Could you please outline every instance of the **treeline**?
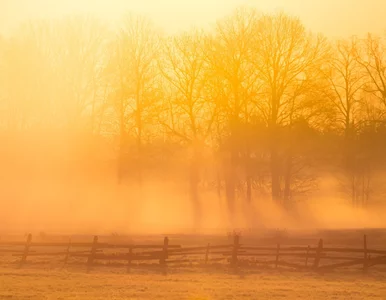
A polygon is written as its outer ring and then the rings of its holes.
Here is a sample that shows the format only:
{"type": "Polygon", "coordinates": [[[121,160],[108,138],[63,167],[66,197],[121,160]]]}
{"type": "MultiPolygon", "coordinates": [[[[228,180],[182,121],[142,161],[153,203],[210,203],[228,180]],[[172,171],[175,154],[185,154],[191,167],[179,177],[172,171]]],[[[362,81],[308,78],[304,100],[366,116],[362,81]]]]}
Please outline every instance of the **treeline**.
{"type": "MultiPolygon", "coordinates": [[[[98,140],[108,140],[117,163],[116,171],[118,183],[135,179],[140,187],[152,173],[172,176],[177,164],[189,183],[189,197],[194,209],[195,220],[199,227],[202,206],[201,191],[205,188],[211,189],[226,200],[230,218],[239,202],[266,201],[271,198],[286,209],[318,188],[318,183],[324,175],[335,176],[344,189],[346,198],[355,206],[367,206],[381,194],[382,183],[377,176],[385,169],[386,123],[386,41],[381,37],[371,35],[338,40],[330,40],[307,30],[299,19],[282,13],[261,14],[253,9],[242,8],[217,22],[209,31],[196,29],[171,36],[164,34],[147,18],[129,14],[115,30],[93,17],[73,16],[54,21],[32,21],[24,24],[10,36],[0,38],[0,126],[3,133],[53,132],[57,135],[71,133],[98,140]]],[[[94,146],[87,150],[87,155],[98,153],[99,149],[94,146]]]]}

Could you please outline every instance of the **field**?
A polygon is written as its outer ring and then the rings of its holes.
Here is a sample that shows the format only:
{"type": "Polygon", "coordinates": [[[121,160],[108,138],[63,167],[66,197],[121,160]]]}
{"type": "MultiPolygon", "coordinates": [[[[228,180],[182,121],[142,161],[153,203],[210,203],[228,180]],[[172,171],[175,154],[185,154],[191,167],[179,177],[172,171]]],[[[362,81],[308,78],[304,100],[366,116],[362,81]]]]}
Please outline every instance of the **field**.
{"type": "MultiPolygon", "coordinates": [[[[4,252],[0,259],[0,299],[40,299],[76,299],[80,300],[91,299],[131,299],[185,299],[189,300],[222,299],[386,299],[386,268],[382,264],[372,268],[365,275],[359,266],[338,269],[327,272],[314,272],[310,270],[296,270],[289,268],[257,265],[235,269],[225,262],[206,265],[185,263],[168,265],[167,275],[162,274],[158,263],[133,266],[129,274],[126,270],[125,262],[121,263],[97,261],[91,271],[87,272],[85,258],[71,259],[67,265],[63,266],[63,256],[55,257],[29,257],[22,269],[17,269],[17,262],[21,259],[4,252]]],[[[326,231],[307,233],[290,233],[279,238],[283,245],[316,245],[319,237],[323,237],[327,246],[340,246],[359,247],[363,244],[362,237],[365,232],[368,236],[370,248],[384,249],[386,232],[382,230],[351,230],[349,231],[326,231]]],[[[204,245],[209,242],[219,245],[230,241],[226,235],[214,236],[198,236],[188,235],[176,236],[168,235],[172,243],[187,245],[204,245]]],[[[274,233],[270,232],[259,236],[249,236],[245,233],[241,243],[272,246],[277,238],[274,233]]],[[[139,236],[118,238],[136,243],[154,242],[162,243],[162,236],[150,237],[139,236]]],[[[45,236],[35,238],[56,241],[66,238],[45,236]]],[[[86,241],[90,241],[93,236],[81,237],[86,241]]],[[[100,238],[107,241],[113,237],[106,236],[100,238]]]]}
{"type": "Polygon", "coordinates": [[[386,299],[386,274],[374,273],[364,276],[360,274],[334,274],[322,275],[283,271],[267,271],[251,274],[235,274],[219,272],[174,271],[166,276],[158,274],[144,274],[136,273],[132,274],[118,273],[113,271],[101,270],[88,274],[80,270],[57,271],[29,269],[22,270],[8,269],[0,269],[0,299],[36,300],[53,299],[72,299],[83,300],[90,299],[123,300],[146,299],[194,300],[215,299],[319,299],[386,299]]]}

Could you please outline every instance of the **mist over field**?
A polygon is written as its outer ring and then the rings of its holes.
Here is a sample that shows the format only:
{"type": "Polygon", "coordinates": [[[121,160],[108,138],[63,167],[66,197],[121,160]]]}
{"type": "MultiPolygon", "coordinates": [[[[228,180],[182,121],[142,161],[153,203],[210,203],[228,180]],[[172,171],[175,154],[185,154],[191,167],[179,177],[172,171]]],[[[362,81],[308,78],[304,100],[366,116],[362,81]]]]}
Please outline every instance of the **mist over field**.
{"type": "MultiPolygon", "coordinates": [[[[324,228],[335,229],[362,228],[377,228],[385,226],[383,203],[370,205],[366,207],[353,207],[341,191],[338,180],[333,176],[321,177],[317,187],[305,198],[301,198],[289,211],[272,201],[268,195],[255,196],[251,205],[241,199],[235,210],[234,223],[231,224],[224,193],[218,194],[215,188],[202,187],[200,192],[201,216],[202,221],[199,228],[195,224],[193,210],[189,195],[189,183],[183,169],[168,172],[164,170],[150,173],[141,187],[130,177],[122,183],[117,184],[116,169],[116,162],[114,158],[106,159],[75,158],[77,150],[72,151],[65,147],[67,140],[56,144],[51,137],[51,149],[42,142],[35,142],[29,137],[30,146],[18,146],[18,150],[7,151],[2,148],[1,189],[0,198],[4,200],[0,214],[1,232],[18,234],[28,232],[54,234],[111,234],[115,232],[121,234],[208,233],[223,233],[235,229],[250,229],[254,232],[276,229],[305,230],[324,228]],[[25,149],[29,149],[29,155],[24,154],[25,149]]],[[[97,147],[99,149],[109,148],[109,144],[97,147]]],[[[39,140],[46,139],[40,135],[39,140]]]]}
{"type": "Polygon", "coordinates": [[[166,299],[170,300],[265,299],[386,299],[386,43],[386,0],[0,0],[0,299],[77,299],[166,299]]]}
{"type": "MultiPolygon", "coordinates": [[[[119,232],[123,233],[178,232],[223,232],[237,228],[260,230],[276,228],[299,229],[384,227],[386,151],[385,113],[386,109],[386,43],[378,24],[352,20],[352,13],[369,8],[363,1],[353,6],[337,38],[326,24],[324,35],[320,22],[309,22],[316,10],[298,2],[256,5],[244,2],[238,8],[235,1],[224,2],[222,16],[212,13],[213,21],[191,28],[187,19],[177,27],[158,17],[166,15],[167,4],[171,17],[173,8],[182,12],[183,6],[173,6],[171,1],[160,7],[154,2],[136,6],[114,1],[109,7],[100,3],[91,9],[87,1],[59,3],[56,12],[49,2],[40,1],[41,9],[26,4],[26,12],[19,14],[12,3],[5,1],[4,6],[9,15],[3,21],[5,27],[0,36],[0,227],[2,232],[119,232]],[[345,27],[349,23],[359,31],[355,36],[345,27]]],[[[195,14],[206,6],[198,1],[192,8],[192,20],[199,20],[195,14]]],[[[206,7],[216,11],[216,3],[209,1],[206,7]]]]}

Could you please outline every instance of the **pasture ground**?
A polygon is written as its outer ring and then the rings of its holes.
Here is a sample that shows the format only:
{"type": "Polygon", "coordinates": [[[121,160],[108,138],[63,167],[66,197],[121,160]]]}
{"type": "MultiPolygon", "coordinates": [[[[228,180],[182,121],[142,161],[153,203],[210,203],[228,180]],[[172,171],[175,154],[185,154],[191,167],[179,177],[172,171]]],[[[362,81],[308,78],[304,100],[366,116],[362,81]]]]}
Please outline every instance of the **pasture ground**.
{"type": "Polygon", "coordinates": [[[154,299],[185,300],[250,299],[286,299],[323,300],[332,299],[336,300],[349,299],[386,299],[386,272],[372,272],[366,275],[357,272],[349,273],[331,273],[322,275],[313,273],[295,272],[280,270],[268,270],[247,274],[236,274],[229,272],[194,270],[173,270],[167,275],[162,275],[156,272],[142,272],[134,271],[128,274],[119,269],[113,269],[97,268],[90,273],[86,273],[83,269],[60,270],[38,269],[34,267],[19,270],[14,268],[0,268],[0,299],[59,300],[71,299],[82,300],[90,299],[117,300],[154,299]]]}
{"type": "MultiPolygon", "coordinates": [[[[261,299],[344,300],[374,299],[386,300],[386,269],[383,265],[372,269],[366,274],[361,273],[360,267],[343,269],[323,274],[308,272],[269,268],[240,269],[238,273],[231,271],[228,264],[214,265],[210,267],[170,266],[168,275],[164,275],[154,266],[148,269],[134,268],[128,274],[124,265],[115,266],[103,265],[96,265],[90,273],[86,272],[85,259],[76,260],[72,258],[67,266],[61,269],[63,257],[29,257],[25,266],[21,269],[16,268],[19,257],[14,257],[4,252],[0,260],[0,299],[33,300],[87,300],[91,299],[110,300],[166,299],[171,300],[238,300],[261,299]]],[[[368,234],[368,247],[376,249],[385,249],[386,231],[382,230],[358,230],[291,234],[283,241],[283,245],[309,245],[316,246],[319,238],[323,238],[327,246],[363,247],[363,233],[368,234]]],[[[170,236],[171,244],[191,245],[222,244],[231,242],[226,236],[170,236]]],[[[270,233],[267,239],[242,237],[242,243],[271,246],[277,243],[270,233]]],[[[163,236],[155,237],[135,237],[130,241],[139,244],[148,242],[162,244],[163,236]]],[[[48,238],[44,236],[44,241],[61,242],[68,241],[68,237],[60,239],[54,236],[48,238]]],[[[92,235],[82,238],[74,238],[73,240],[92,242],[92,235]]],[[[101,237],[102,241],[111,241],[106,237],[101,237]]],[[[116,242],[127,242],[126,237],[122,239],[116,242]]],[[[39,240],[35,233],[33,241],[39,240]]],[[[16,240],[26,239],[18,236],[16,240]]]]}

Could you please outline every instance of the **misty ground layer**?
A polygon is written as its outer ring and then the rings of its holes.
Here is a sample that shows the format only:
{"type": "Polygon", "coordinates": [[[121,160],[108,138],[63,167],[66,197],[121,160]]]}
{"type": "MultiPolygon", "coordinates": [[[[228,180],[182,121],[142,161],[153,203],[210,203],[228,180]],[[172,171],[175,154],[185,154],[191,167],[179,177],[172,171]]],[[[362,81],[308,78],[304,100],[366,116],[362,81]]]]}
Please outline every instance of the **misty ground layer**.
{"type": "Polygon", "coordinates": [[[165,276],[157,274],[120,274],[97,270],[89,274],[78,271],[60,271],[0,269],[0,299],[117,299],[196,299],[328,299],[386,299],[386,274],[379,273],[371,274],[365,276],[357,273],[353,274],[328,274],[323,275],[286,272],[266,272],[241,276],[233,274],[179,272],[165,276]]]}

